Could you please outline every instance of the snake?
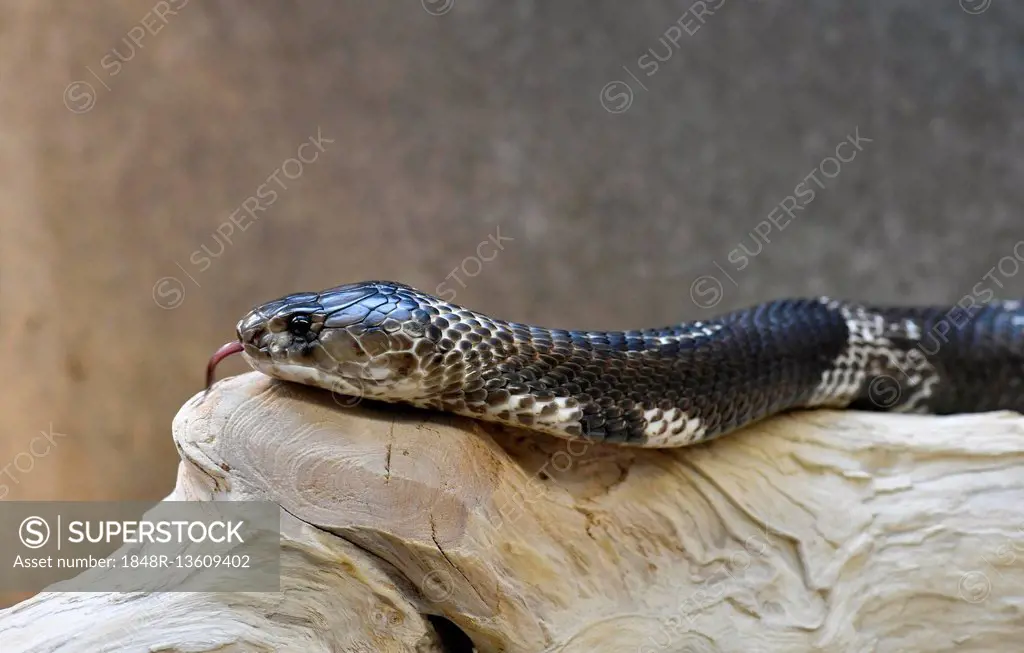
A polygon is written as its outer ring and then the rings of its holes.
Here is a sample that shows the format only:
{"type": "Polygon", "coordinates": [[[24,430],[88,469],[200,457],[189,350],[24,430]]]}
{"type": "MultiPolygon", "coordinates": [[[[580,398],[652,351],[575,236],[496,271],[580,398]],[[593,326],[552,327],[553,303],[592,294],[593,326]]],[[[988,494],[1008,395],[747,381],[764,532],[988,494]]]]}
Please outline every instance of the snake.
{"type": "Polygon", "coordinates": [[[785,412],[821,408],[943,415],[1003,410],[1024,412],[1024,306],[1018,301],[959,302],[951,306],[878,306],[824,297],[774,300],[702,320],[663,327],[621,331],[587,331],[550,328],[496,319],[394,281],[363,281],[314,292],[294,293],[256,306],[237,322],[236,339],[217,350],[207,364],[207,393],[220,360],[240,352],[252,369],[282,381],[304,384],[343,395],[452,413],[569,439],[650,448],[682,447],[704,442],[785,412]]]}

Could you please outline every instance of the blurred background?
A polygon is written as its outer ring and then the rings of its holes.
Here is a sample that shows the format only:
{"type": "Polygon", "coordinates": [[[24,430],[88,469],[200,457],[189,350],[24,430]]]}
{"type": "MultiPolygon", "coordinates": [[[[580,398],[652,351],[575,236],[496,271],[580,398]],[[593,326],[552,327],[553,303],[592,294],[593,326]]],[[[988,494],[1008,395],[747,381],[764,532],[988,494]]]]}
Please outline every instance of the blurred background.
{"type": "MultiPolygon", "coordinates": [[[[490,2],[459,0],[273,3],[11,0],[0,18],[0,344],[0,499],[160,499],[173,488],[177,459],[169,424],[183,402],[202,389],[205,362],[250,306],[284,294],[373,278],[402,281],[498,317],[564,328],[609,329],[660,326],[783,296],[821,295],[885,302],[955,303],[982,283],[1002,298],[1024,298],[1024,32],[1024,5],[1006,0],[930,0],[863,3],[720,0],[627,3],[589,0],[490,2]]],[[[241,361],[231,361],[220,376],[243,371],[241,361]]]]}

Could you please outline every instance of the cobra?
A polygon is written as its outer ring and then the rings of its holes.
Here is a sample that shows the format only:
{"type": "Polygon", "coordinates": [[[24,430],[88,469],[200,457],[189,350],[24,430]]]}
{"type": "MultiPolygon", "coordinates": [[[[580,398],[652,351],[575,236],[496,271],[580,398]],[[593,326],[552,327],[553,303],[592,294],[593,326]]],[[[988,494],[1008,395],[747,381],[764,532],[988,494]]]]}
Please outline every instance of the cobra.
{"type": "Polygon", "coordinates": [[[349,395],[443,411],[539,431],[560,437],[644,447],[680,447],[708,440],[785,411],[820,407],[942,414],[1024,409],[1024,312],[1020,302],[994,302],[968,310],[946,307],[878,307],[825,298],[776,300],[702,321],[631,331],[572,331],[506,321],[472,311],[396,282],[366,281],[315,292],[293,294],[259,305],[237,322],[237,340],[216,351],[207,368],[207,390],[212,383],[218,362],[240,352],[251,367],[269,376],[349,395]]]}

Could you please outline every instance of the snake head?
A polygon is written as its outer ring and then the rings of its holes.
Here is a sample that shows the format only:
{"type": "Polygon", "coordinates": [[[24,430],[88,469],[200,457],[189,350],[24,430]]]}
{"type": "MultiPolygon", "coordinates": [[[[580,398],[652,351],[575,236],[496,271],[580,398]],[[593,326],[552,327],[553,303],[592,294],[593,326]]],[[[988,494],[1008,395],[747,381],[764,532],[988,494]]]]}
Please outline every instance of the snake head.
{"type": "Polygon", "coordinates": [[[292,294],[263,304],[253,309],[237,323],[237,335],[247,361],[252,368],[277,378],[312,385],[347,395],[396,398],[414,401],[423,397],[425,370],[428,361],[435,360],[437,332],[431,329],[431,313],[424,302],[430,298],[405,285],[391,282],[369,281],[341,286],[320,292],[292,294]]]}

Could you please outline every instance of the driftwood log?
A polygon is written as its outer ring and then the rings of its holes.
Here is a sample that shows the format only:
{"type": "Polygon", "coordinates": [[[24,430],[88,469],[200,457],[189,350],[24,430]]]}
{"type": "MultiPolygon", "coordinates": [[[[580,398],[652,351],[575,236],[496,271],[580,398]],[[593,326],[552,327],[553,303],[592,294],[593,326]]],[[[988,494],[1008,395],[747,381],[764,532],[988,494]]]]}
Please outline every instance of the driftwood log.
{"type": "Polygon", "coordinates": [[[190,399],[175,419],[173,430],[182,458],[173,500],[271,499],[285,510],[281,594],[42,594],[0,613],[0,650],[13,651],[296,651],[443,651],[459,629],[480,652],[618,652],[981,651],[1020,650],[1024,636],[1024,417],[1009,413],[928,417],[833,411],[793,412],[697,448],[656,451],[574,443],[421,411],[361,403],[250,373],[220,382],[205,402],[190,399]]]}

